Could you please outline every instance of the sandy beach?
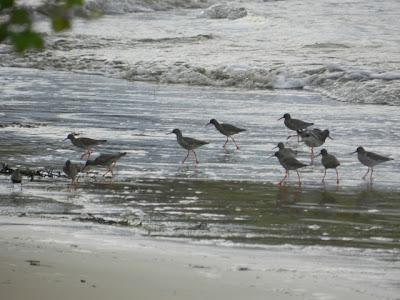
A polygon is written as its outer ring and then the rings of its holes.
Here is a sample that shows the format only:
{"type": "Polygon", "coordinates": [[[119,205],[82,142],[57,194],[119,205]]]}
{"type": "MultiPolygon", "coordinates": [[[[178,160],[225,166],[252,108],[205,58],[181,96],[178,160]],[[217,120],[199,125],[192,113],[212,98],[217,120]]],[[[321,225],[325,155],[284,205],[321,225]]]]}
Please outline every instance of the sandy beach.
{"type": "Polygon", "coordinates": [[[72,14],[63,11],[72,1],[19,0],[0,6],[0,300],[161,299],[213,299],[400,300],[400,63],[400,1],[332,0],[248,1],[179,0],[88,0],[72,14]],[[287,115],[310,124],[301,141],[291,137],[300,127],[289,125],[287,115]],[[12,43],[39,46],[43,37],[44,49],[19,53],[12,43]],[[280,143],[297,155],[295,159],[274,154],[280,143]],[[52,28],[60,21],[72,25],[68,31],[55,32],[52,28]]]}
{"type": "Polygon", "coordinates": [[[372,261],[364,252],[358,258],[325,254],[322,260],[312,248],[292,249],[275,248],[267,249],[244,249],[225,247],[215,247],[178,242],[142,238],[129,231],[117,228],[118,234],[105,227],[66,221],[57,221],[34,219],[23,217],[0,217],[0,290],[3,299],[211,299],[398,299],[399,287],[395,280],[400,274],[398,263],[372,261]]]}

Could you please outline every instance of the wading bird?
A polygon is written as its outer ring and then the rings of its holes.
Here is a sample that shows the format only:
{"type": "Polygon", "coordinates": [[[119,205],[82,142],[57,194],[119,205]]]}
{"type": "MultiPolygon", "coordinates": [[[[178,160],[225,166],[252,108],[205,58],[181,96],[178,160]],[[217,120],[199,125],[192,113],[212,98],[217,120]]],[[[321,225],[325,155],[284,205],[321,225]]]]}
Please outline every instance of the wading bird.
{"type": "Polygon", "coordinates": [[[215,119],[211,119],[207,125],[205,126],[213,124],[218,131],[222,134],[226,136],[226,141],[224,145],[223,146],[225,149],[230,137],[233,142],[239,151],[240,147],[236,142],[232,135],[234,135],[241,132],[246,131],[246,129],[239,128],[233,125],[226,123],[220,123],[215,119]]]}
{"type": "Polygon", "coordinates": [[[189,156],[190,152],[194,152],[193,153],[195,157],[196,164],[200,163],[199,162],[195,151],[193,150],[199,147],[204,145],[209,144],[208,142],[199,140],[192,138],[188,137],[184,137],[181,132],[180,129],[175,129],[169,134],[175,134],[177,139],[178,144],[183,148],[187,150],[187,155],[182,162],[182,165],[186,160],[189,156]]]}

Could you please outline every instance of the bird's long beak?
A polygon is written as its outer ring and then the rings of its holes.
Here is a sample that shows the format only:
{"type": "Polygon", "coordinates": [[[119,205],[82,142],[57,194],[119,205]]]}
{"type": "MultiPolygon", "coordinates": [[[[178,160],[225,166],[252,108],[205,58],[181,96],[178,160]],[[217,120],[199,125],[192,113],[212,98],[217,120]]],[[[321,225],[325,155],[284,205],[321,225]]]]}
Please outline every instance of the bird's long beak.
{"type": "Polygon", "coordinates": [[[328,137],[329,138],[332,140],[334,140],[329,134],[328,137]]]}
{"type": "Polygon", "coordinates": [[[355,151],[348,154],[352,155],[358,152],[356,151],[355,151]]]}
{"type": "Polygon", "coordinates": [[[65,139],[62,140],[65,141],[69,138],[65,138],[65,139]]]}
{"type": "Polygon", "coordinates": [[[278,146],[276,146],[272,148],[272,150],[278,148],[278,146]]]}
{"type": "Polygon", "coordinates": [[[168,135],[173,133],[171,132],[169,132],[165,134],[167,134],[168,135]]]}
{"type": "Polygon", "coordinates": [[[318,157],[322,155],[321,153],[320,153],[315,156],[316,157],[318,157]]]}
{"type": "Polygon", "coordinates": [[[208,123],[204,126],[206,127],[212,124],[210,123],[208,123]]]}
{"type": "Polygon", "coordinates": [[[282,117],[278,119],[278,121],[284,118],[285,117],[282,117]]]}

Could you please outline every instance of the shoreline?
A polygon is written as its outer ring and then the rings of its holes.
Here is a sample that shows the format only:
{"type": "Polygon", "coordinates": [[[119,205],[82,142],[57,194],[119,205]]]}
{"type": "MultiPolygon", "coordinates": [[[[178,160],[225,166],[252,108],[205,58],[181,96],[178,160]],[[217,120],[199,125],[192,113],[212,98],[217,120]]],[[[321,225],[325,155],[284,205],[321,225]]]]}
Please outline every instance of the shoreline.
{"type": "Polygon", "coordinates": [[[396,281],[400,273],[399,261],[377,260],[369,255],[336,255],[320,256],[304,247],[301,251],[293,251],[251,249],[212,246],[143,238],[123,229],[115,229],[105,226],[84,224],[76,222],[0,216],[0,292],[7,299],[85,299],[203,299],[207,297],[211,299],[264,299],[268,297],[275,299],[398,299],[399,287],[396,281]]]}

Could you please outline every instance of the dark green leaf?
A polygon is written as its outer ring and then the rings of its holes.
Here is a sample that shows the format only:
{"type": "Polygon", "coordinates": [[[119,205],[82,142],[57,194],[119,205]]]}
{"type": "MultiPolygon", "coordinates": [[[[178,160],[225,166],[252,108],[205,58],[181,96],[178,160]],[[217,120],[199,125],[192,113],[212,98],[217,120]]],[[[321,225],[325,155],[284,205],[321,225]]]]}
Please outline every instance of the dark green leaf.
{"type": "Polygon", "coordinates": [[[1,26],[0,24],[0,42],[4,41],[8,36],[7,24],[6,26],[6,24],[2,24],[1,26]]]}
{"type": "Polygon", "coordinates": [[[71,23],[69,18],[64,16],[53,16],[52,21],[52,25],[53,29],[57,32],[68,29],[71,27],[71,23]]]}
{"type": "Polygon", "coordinates": [[[12,11],[11,15],[10,22],[14,24],[29,24],[31,23],[31,19],[29,13],[26,9],[22,8],[16,8],[12,11]]]}
{"type": "Polygon", "coordinates": [[[14,4],[14,0],[0,0],[0,10],[12,7],[14,4]]]}
{"type": "Polygon", "coordinates": [[[43,39],[39,33],[33,32],[29,30],[28,30],[18,33],[14,33],[11,35],[11,39],[13,43],[15,48],[17,52],[22,52],[28,49],[34,48],[38,49],[42,49],[44,47],[44,43],[43,39]]]}
{"type": "Polygon", "coordinates": [[[66,8],[71,8],[75,6],[82,6],[84,4],[84,0],[67,0],[66,3],[66,8]]]}

